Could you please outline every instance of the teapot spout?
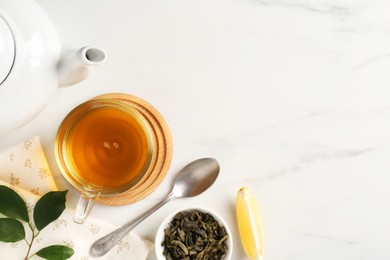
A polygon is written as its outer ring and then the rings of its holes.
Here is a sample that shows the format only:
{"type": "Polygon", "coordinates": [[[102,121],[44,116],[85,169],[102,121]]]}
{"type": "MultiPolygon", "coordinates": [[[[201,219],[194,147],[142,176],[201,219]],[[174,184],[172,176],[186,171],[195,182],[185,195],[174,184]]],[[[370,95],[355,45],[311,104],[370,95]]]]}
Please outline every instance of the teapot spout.
{"type": "Polygon", "coordinates": [[[91,66],[99,65],[105,62],[106,58],[106,54],[104,50],[100,48],[92,46],[86,46],[74,51],[69,53],[65,53],[61,58],[58,64],[59,82],[59,86],[67,86],[75,84],[83,80],[88,76],[91,66]]]}

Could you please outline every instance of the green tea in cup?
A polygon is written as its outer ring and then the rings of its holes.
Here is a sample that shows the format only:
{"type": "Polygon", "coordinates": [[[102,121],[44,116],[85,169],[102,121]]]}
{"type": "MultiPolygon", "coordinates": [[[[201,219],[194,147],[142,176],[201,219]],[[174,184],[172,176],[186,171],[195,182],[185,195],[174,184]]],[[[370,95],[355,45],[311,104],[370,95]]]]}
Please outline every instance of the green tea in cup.
{"type": "Polygon", "coordinates": [[[97,196],[114,196],[133,187],[141,180],[148,170],[151,163],[154,151],[154,137],[148,122],[139,111],[130,104],[116,99],[93,99],[78,106],[67,115],[61,124],[57,133],[55,148],[56,159],[62,174],[82,194],[75,214],[75,222],[83,223],[93,205],[93,199],[97,196]]]}

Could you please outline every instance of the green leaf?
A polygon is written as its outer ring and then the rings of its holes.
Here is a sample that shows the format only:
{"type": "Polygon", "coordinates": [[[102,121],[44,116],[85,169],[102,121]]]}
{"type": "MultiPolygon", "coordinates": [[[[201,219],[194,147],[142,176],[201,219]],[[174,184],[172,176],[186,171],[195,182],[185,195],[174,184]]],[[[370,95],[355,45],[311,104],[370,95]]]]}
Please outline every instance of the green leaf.
{"type": "Polygon", "coordinates": [[[5,242],[16,242],[24,239],[25,237],[25,231],[22,223],[19,221],[15,219],[11,218],[0,218],[0,241],[5,242]]]}
{"type": "Polygon", "coordinates": [[[33,218],[34,218],[35,225],[38,230],[41,230],[53,221],[57,219],[61,215],[65,208],[66,196],[67,191],[52,191],[54,192],[49,192],[40,198],[36,204],[34,208],[33,218]]]}
{"type": "Polygon", "coordinates": [[[38,251],[36,254],[37,255],[45,259],[54,260],[61,260],[70,258],[74,253],[74,250],[71,248],[65,246],[59,245],[55,245],[47,247],[46,247],[38,251]]]}
{"type": "Polygon", "coordinates": [[[29,217],[28,215],[26,203],[24,201],[14,190],[6,186],[2,185],[0,185],[0,213],[1,213],[6,216],[12,218],[17,218],[27,222],[29,221],[29,217]]]}

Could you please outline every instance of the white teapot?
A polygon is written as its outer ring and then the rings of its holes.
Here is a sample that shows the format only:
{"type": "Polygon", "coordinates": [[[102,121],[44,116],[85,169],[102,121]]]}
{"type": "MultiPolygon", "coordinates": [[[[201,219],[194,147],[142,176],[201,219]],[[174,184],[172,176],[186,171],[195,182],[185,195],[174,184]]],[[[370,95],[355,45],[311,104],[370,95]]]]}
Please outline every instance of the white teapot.
{"type": "Polygon", "coordinates": [[[48,16],[40,6],[32,0],[0,0],[0,134],[13,130],[25,124],[35,117],[45,106],[59,85],[64,86],[74,84],[84,79],[88,73],[88,67],[103,63],[106,58],[105,52],[98,47],[86,46],[74,51],[61,51],[61,46],[59,38],[53,24],[48,16]]]}

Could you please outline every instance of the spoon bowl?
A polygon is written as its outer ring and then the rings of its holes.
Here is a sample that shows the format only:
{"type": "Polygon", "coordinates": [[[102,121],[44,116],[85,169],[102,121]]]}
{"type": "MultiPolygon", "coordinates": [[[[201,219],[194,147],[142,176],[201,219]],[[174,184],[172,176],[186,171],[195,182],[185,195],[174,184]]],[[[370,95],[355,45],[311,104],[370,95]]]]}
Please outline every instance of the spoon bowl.
{"type": "Polygon", "coordinates": [[[211,158],[202,158],[204,159],[199,159],[187,164],[184,168],[180,170],[175,179],[174,186],[172,191],[176,197],[191,197],[199,195],[207,189],[214,183],[218,176],[220,168],[218,163],[215,159],[211,158]]]}

